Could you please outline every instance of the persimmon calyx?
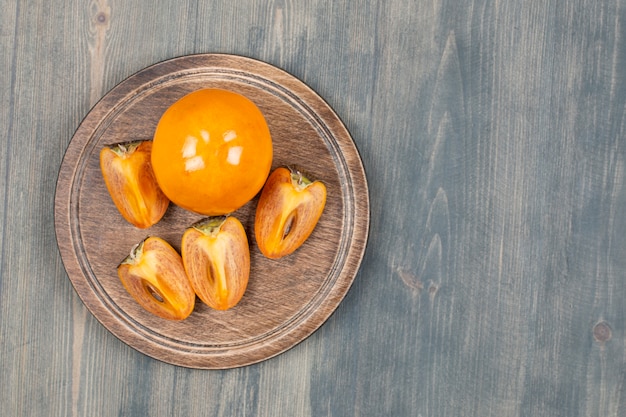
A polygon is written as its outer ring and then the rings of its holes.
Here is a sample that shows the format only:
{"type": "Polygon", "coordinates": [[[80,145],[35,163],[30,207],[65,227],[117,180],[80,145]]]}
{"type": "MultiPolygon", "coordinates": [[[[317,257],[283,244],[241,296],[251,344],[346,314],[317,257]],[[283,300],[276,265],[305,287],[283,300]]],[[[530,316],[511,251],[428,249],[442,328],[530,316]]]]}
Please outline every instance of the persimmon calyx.
{"type": "Polygon", "coordinates": [[[193,224],[191,227],[199,231],[207,236],[216,237],[220,233],[221,227],[226,220],[228,216],[212,216],[201,220],[193,224]]]}
{"type": "Polygon", "coordinates": [[[144,141],[139,140],[133,141],[118,143],[110,146],[111,151],[115,153],[118,156],[122,158],[126,158],[130,156],[139,146],[144,141]]]}
{"type": "Polygon", "coordinates": [[[290,172],[291,178],[292,183],[295,189],[299,191],[303,191],[305,189],[313,183],[313,181],[309,180],[302,172],[294,168],[288,168],[290,172]]]}
{"type": "Polygon", "coordinates": [[[132,246],[129,254],[119,265],[135,265],[141,257],[143,253],[143,247],[144,243],[147,238],[132,246]]]}

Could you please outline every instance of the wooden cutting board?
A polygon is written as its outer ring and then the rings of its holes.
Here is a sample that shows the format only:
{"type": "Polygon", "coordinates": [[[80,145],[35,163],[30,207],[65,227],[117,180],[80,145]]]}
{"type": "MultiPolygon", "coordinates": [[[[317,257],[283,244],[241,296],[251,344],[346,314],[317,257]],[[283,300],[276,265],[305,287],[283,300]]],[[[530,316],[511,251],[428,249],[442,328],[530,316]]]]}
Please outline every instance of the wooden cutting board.
{"type": "Polygon", "coordinates": [[[190,368],[221,369],[242,366],[265,360],[289,349],[309,336],[327,320],[345,296],[355,277],[365,250],[369,224],[369,200],[366,176],[356,147],[348,131],[333,110],[309,87],[291,75],[266,63],[238,56],[219,54],[200,54],[173,59],[149,67],[128,78],[113,89],[92,109],[79,126],[68,147],[59,173],[55,201],[55,225],[60,252],[70,280],[83,303],[106,328],[128,345],[158,360],[190,368]],[[114,206],[104,184],[99,166],[99,151],[105,145],[139,139],[150,141],[161,114],[174,102],[185,94],[201,88],[223,88],[238,92],[253,100],[266,117],[274,143],[273,168],[286,165],[297,167],[313,179],[323,180],[328,190],[327,204],[315,231],[303,246],[293,254],[280,260],[270,260],[263,257],[257,248],[252,227],[257,197],[233,214],[243,223],[249,238],[251,253],[251,275],[246,293],[238,305],[227,311],[212,310],[197,300],[194,312],[184,321],[174,322],[155,317],[141,308],[124,289],[117,276],[116,268],[133,246],[148,235],[161,236],[179,251],[183,230],[201,217],[171,204],[162,221],[148,229],[140,230],[125,222],[114,206]]]}

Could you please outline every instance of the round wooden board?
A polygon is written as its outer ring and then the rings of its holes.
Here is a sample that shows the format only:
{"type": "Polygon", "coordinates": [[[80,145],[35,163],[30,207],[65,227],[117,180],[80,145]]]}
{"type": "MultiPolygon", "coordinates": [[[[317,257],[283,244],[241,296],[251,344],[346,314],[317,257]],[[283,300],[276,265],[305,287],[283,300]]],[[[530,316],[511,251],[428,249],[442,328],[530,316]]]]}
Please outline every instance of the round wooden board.
{"type": "Polygon", "coordinates": [[[332,109],[310,88],[289,74],[266,63],[243,57],[223,54],[201,54],[172,59],[149,67],[128,78],[113,89],[92,109],[79,126],[69,145],[60,169],[55,198],[55,227],[61,255],[70,280],[85,305],[106,328],[128,345],[152,357],[175,365],[205,369],[225,369],[252,364],[272,357],[296,345],[322,325],[337,307],[351,286],[364,254],[369,226],[369,201],[367,183],[361,159],[349,133],[332,109]],[[274,142],[273,168],[286,165],[297,167],[314,179],[322,180],[327,185],[328,197],[324,213],[310,238],[295,253],[280,260],[265,259],[257,248],[253,232],[254,212],[258,196],[233,214],[243,223],[249,238],[251,253],[251,275],[246,293],[238,305],[227,311],[212,310],[197,300],[195,309],[188,319],[178,322],[167,321],[147,313],[126,293],[117,276],[116,267],[135,244],[149,235],[163,237],[179,251],[183,230],[201,217],[171,204],[164,218],[150,229],[140,230],[125,222],[114,206],[104,184],[99,166],[99,150],[105,145],[139,139],[150,140],[160,117],[167,107],[185,94],[201,88],[223,88],[241,93],[256,103],[266,117],[274,142]]]}

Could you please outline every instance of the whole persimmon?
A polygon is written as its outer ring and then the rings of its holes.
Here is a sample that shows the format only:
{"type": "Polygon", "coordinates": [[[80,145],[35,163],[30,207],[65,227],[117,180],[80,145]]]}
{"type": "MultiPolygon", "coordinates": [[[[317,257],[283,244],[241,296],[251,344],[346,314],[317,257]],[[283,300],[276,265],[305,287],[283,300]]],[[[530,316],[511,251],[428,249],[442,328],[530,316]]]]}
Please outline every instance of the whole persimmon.
{"type": "Polygon", "coordinates": [[[238,93],[222,89],[202,89],[187,94],[171,105],[160,118],[154,134],[151,161],[156,180],[164,194],[175,204],[190,211],[209,216],[228,214],[243,206],[261,190],[269,174],[273,155],[272,139],[266,120],[259,108],[248,98],[238,93]]]}

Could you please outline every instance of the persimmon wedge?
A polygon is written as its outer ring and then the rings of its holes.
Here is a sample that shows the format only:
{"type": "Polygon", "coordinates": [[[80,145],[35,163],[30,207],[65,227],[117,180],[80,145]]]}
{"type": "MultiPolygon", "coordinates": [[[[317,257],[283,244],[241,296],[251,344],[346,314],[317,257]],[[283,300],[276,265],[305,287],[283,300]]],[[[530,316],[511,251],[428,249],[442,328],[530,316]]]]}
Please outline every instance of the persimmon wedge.
{"type": "Polygon", "coordinates": [[[181,257],[175,249],[166,241],[158,237],[149,237],[133,247],[130,254],[122,261],[117,270],[121,282],[130,295],[147,311],[159,317],[170,320],[182,320],[188,317],[194,309],[195,301],[195,294],[185,272],[181,257]]]}
{"type": "Polygon", "coordinates": [[[138,228],[145,229],[157,223],[164,215],[169,205],[169,200],[158,186],[152,169],[151,160],[152,141],[134,141],[102,147],[100,154],[100,165],[105,184],[116,207],[124,219],[138,228]]]}
{"type": "Polygon", "coordinates": [[[243,226],[239,220],[232,216],[214,216],[203,219],[186,229],[183,234],[181,248],[183,263],[193,289],[202,302],[215,310],[227,310],[239,303],[246,290],[250,273],[250,252],[247,237],[243,226]]]}
{"type": "Polygon", "coordinates": [[[300,171],[283,167],[279,167],[272,172],[262,190],[256,210],[254,227],[256,240],[259,248],[263,255],[271,259],[277,259],[291,254],[303,244],[312,233],[320,218],[325,206],[327,193],[325,184],[320,181],[312,181],[303,175],[300,171]]]}

